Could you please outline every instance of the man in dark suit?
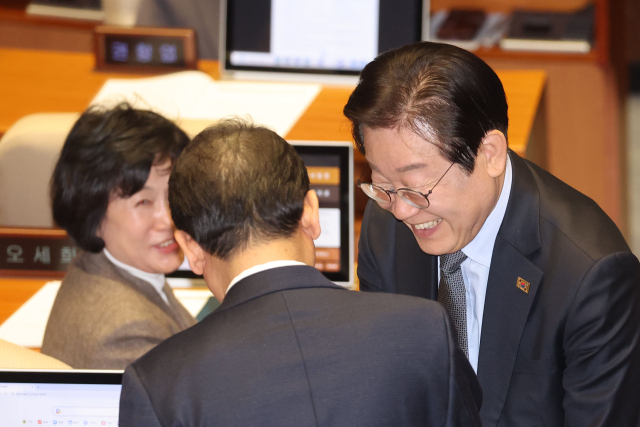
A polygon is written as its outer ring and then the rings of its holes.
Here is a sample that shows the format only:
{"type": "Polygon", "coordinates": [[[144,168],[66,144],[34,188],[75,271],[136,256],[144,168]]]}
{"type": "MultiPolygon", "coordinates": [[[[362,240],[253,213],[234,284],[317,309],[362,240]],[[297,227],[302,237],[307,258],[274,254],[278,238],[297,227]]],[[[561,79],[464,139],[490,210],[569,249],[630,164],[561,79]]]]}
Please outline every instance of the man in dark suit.
{"type": "Polygon", "coordinates": [[[197,325],[165,341],[126,369],[121,397],[120,426],[198,425],[233,426],[481,426],[478,411],[482,396],[475,374],[455,340],[455,329],[443,308],[436,303],[413,297],[351,292],[329,282],[315,267],[314,239],[320,235],[318,197],[309,188],[308,174],[295,149],[270,130],[234,120],[219,123],[197,135],[177,161],[169,183],[169,201],[177,230],[176,237],[195,272],[202,275],[221,306],[197,325]]]}
{"type": "Polygon", "coordinates": [[[371,182],[358,184],[371,199],[365,211],[359,246],[358,272],[361,290],[406,294],[441,301],[452,314],[459,340],[478,376],[484,399],[480,414],[484,426],[638,426],[640,420],[640,266],[617,227],[594,202],[530,162],[507,149],[507,102],[500,80],[490,67],[471,53],[452,46],[423,42],[385,53],[366,66],[343,112],[353,123],[353,136],[372,169],[371,182]]]}

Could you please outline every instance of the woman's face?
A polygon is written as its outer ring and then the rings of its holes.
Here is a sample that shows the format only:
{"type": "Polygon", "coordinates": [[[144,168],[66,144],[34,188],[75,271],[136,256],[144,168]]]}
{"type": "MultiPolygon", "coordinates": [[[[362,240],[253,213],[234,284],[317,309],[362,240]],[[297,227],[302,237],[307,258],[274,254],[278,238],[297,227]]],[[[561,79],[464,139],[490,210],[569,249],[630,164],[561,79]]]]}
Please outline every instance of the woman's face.
{"type": "Polygon", "coordinates": [[[175,271],[182,262],[183,255],[174,239],[174,229],[170,214],[168,202],[168,182],[172,164],[168,161],[162,164],[152,167],[148,178],[142,190],[127,198],[114,197],[110,200],[107,210],[97,234],[104,240],[106,249],[118,260],[128,265],[150,273],[169,273],[175,271]]]}

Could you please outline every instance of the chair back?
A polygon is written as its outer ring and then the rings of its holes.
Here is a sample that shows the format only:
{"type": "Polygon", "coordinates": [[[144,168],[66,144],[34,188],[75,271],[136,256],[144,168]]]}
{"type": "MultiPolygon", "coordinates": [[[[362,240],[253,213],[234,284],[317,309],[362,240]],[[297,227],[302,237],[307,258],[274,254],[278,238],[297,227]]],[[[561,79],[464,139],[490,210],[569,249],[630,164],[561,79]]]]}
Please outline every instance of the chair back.
{"type": "Polygon", "coordinates": [[[0,140],[0,227],[31,227],[46,228],[55,226],[51,212],[49,193],[49,182],[64,142],[73,125],[79,117],[79,113],[41,113],[23,117],[8,130],[0,140]]]}

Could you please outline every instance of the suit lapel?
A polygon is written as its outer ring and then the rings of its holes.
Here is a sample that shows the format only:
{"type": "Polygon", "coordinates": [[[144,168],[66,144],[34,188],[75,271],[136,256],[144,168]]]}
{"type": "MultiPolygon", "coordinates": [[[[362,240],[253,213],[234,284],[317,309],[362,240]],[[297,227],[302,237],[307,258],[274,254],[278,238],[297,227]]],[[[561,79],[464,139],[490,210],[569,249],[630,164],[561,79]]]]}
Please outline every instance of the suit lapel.
{"type": "Polygon", "coordinates": [[[195,324],[195,320],[182,304],[179,302],[170,286],[165,282],[163,289],[168,301],[168,305],[170,308],[172,313],[171,314],[174,320],[180,325],[181,329],[185,329],[195,324]]]}
{"type": "MultiPolygon", "coordinates": [[[[182,329],[188,327],[177,314],[171,304],[171,302],[167,303],[160,295],[158,291],[149,283],[132,275],[123,270],[117,272],[123,277],[119,281],[135,289],[149,300],[161,310],[178,325],[182,329]]],[[[171,296],[165,292],[169,301],[171,301],[171,297],[179,304],[172,293],[170,291],[171,296]]],[[[165,281],[164,287],[169,288],[165,281]]]]}
{"type": "Polygon", "coordinates": [[[477,373],[485,396],[492,396],[491,400],[486,398],[481,408],[481,416],[484,426],[492,426],[497,424],[505,402],[520,341],[531,305],[534,300],[542,275],[541,271],[531,263],[506,241],[498,235],[494,248],[493,257],[501,261],[492,263],[490,270],[486,296],[477,373]],[[527,293],[517,286],[519,277],[530,283],[527,293]]]}
{"type": "MultiPolygon", "coordinates": [[[[183,326],[183,321],[177,316],[172,307],[164,301],[156,289],[149,283],[130,274],[123,269],[119,268],[109,261],[103,251],[97,254],[83,253],[82,259],[83,265],[82,269],[92,274],[96,274],[106,278],[126,285],[134,289],[154,304],[168,316],[175,321],[177,325],[183,326]]],[[[185,328],[191,325],[187,325],[182,328],[185,328]]],[[[167,293],[168,300],[170,298],[167,293]]]]}
{"type": "Polygon", "coordinates": [[[484,426],[493,426],[497,424],[504,406],[521,338],[530,309],[543,276],[542,272],[527,258],[540,248],[539,225],[539,197],[537,185],[525,161],[510,152],[513,175],[512,187],[506,212],[494,246],[488,281],[484,310],[478,366],[478,377],[482,386],[484,395],[492,397],[484,401],[481,410],[481,417],[484,426]],[[518,286],[519,277],[529,283],[528,293],[518,286]]]}
{"type": "Polygon", "coordinates": [[[424,253],[420,248],[413,234],[405,224],[397,220],[396,229],[397,241],[395,254],[396,258],[395,273],[396,293],[426,298],[436,300],[438,288],[437,281],[438,274],[437,267],[437,257],[424,253]]]}

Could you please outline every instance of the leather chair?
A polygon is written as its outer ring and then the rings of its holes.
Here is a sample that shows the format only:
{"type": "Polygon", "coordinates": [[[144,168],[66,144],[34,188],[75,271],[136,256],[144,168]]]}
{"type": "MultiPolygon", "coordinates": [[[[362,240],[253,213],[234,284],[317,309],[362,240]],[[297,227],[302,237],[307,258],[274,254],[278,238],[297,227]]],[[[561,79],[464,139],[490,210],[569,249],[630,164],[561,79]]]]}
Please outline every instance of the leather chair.
{"type": "MultiPolygon", "coordinates": [[[[49,194],[49,184],[52,173],[67,135],[79,117],[80,113],[39,113],[24,117],[15,123],[0,140],[0,213],[0,227],[25,227],[50,228],[55,226],[51,213],[49,194]]],[[[207,120],[183,120],[176,122],[191,138],[214,121],[207,120]]]]}
{"type": "Polygon", "coordinates": [[[54,227],[49,200],[49,181],[67,135],[78,118],[79,113],[43,113],[26,116],[15,123],[0,140],[0,212],[0,227],[28,227],[49,228],[54,227]]]}

